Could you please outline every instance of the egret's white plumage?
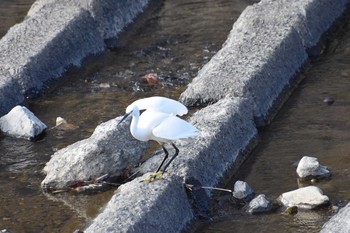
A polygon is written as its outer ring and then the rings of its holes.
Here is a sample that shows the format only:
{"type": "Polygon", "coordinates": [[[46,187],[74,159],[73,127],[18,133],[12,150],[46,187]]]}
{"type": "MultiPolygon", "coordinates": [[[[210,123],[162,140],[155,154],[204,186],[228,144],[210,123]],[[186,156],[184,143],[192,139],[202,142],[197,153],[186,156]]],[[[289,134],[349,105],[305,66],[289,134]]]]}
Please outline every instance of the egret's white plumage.
{"type": "Polygon", "coordinates": [[[168,113],[181,116],[187,114],[188,110],[186,106],[185,106],[181,103],[175,100],[164,97],[157,96],[153,96],[155,97],[152,97],[141,99],[135,101],[126,108],[126,114],[130,113],[132,110],[133,106],[137,106],[139,110],[149,110],[151,109],[159,112],[168,113]]]}
{"type": "Polygon", "coordinates": [[[136,105],[134,105],[131,112],[133,117],[131,124],[130,129],[131,134],[137,139],[141,141],[147,141],[152,140],[156,141],[160,143],[169,143],[180,139],[184,139],[198,135],[198,130],[194,126],[172,114],[157,111],[153,109],[148,109],[140,115],[140,111],[136,105]]]}
{"type": "Polygon", "coordinates": [[[137,139],[141,141],[145,141],[154,140],[161,144],[166,156],[155,173],[158,173],[161,169],[163,164],[168,156],[168,152],[164,146],[165,143],[169,143],[175,148],[175,153],[170,160],[161,171],[164,172],[174,158],[178,155],[179,151],[173,142],[177,140],[190,138],[198,135],[198,130],[193,125],[178,117],[175,115],[185,115],[188,111],[186,106],[177,101],[163,97],[155,96],[157,97],[152,97],[138,100],[129,105],[126,109],[126,114],[120,123],[132,113],[132,119],[130,129],[131,134],[137,139]],[[140,110],[145,110],[141,115],[140,110]]]}

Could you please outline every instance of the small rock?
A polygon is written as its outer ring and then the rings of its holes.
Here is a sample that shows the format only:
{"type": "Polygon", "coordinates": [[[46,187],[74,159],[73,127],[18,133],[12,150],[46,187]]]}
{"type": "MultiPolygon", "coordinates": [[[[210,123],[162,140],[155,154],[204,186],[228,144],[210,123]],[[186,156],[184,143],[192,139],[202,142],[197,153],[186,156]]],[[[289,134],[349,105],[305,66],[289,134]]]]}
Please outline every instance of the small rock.
{"type": "Polygon", "coordinates": [[[157,74],[155,73],[150,73],[145,75],[141,78],[142,82],[148,83],[146,84],[154,85],[158,83],[159,79],[157,74]]]}
{"type": "Polygon", "coordinates": [[[61,117],[57,117],[56,119],[56,123],[55,127],[52,128],[54,128],[64,130],[73,130],[78,128],[78,127],[72,124],[68,123],[65,119],[61,117]]]}
{"type": "Polygon", "coordinates": [[[254,195],[254,191],[253,190],[246,182],[242,181],[236,181],[235,185],[234,186],[234,190],[232,195],[236,198],[239,199],[244,199],[245,201],[249,201],[253,199],[254,195]]]}
{"type": "Polygon", "coordinates": [[[332,105],[335,101],[333,97],[325,97],[323,101],[325,103],[328,105],[332,105]]]}
{"type": "Polygon", "coordinates": [[[301,180],[309,180],[329,177],[331,173],[330,172],[326,166],[324,166],[320,165],[317,158],[313,157],[304,156],[300,161],[296,170],[296,171],[298,175],[301,180]]]}
{"type": "Polygon", "coordinates": [[[260,194],[252,200],[249,204],[248,208],[248,212],[251,214],[255,214],[260,213],[267,212],[271,211],[272,207],[271,203],[266,197],[264,194],[260,194]]]}
{"type": "Polygon", "coordinates": [[[287,207],[291,207],[295,206],[299,208],[308,209],[312,209],[317,207],[318,206],[326,204],[330,201],[329,200],[328,196],[324,195],[323,194],[322,190],[315,186],[309,186],[307,187],[299,188],[299,189],[284,193],[280,195],[278,199],[283,205],[287,207]]]}
{"type": "Polygon", "coordinates": [[[67,124],[67,122],[64,118],[60,117],[57,117],[56,120],[56,126],[58,126],[62,124],[67,124]]]}
{"type": "Polygon", "coordinates": [[[290,206],[292,207],[287,207],[285,211],[283,212],[286,214],[290,215],[294,215],[298,213],[298,207],[296,206],[290,206]]]}
{"type": "Polygon", "coordinates": [[[1,231],[0,229],[0,233],[9,233],[11,232],[6,229],[2,229],[1,231]]]}
{"type": "Polygon", "coordinates": [[[6,115],[0,118],[0,129],[5,133],[12,136],[32,140],[42,133],[48,127],[43,123],[29,110],[23,106],[16,106],[6,115]]]}

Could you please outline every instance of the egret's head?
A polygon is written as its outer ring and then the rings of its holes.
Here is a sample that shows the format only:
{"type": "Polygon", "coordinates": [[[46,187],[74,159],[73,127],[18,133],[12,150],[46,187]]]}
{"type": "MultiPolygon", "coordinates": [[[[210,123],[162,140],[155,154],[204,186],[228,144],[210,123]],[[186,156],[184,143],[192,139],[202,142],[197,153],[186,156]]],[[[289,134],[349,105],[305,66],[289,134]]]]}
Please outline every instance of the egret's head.
{"type": "Polygon", "coordinates": [[[118,125],[131,115],[133,113],[139,113],[139,110],[137,106],[135,105],[129,105],[126,109],[126,113],[123,117],[118,124],[118,125]]]}

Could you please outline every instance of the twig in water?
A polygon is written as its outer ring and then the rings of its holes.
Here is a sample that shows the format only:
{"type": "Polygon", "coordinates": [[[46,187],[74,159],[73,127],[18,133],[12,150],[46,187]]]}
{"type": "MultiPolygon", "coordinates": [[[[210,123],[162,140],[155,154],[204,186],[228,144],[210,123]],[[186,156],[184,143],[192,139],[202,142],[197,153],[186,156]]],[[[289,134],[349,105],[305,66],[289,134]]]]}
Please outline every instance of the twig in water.
{"type": "Polygon", "coordinates": [[[233,191],[229,189],[218,188],[214,187],[202,186],[199,185],[185,184],[185,187],[190,190],[193,191],[193,190],[204,189],[208,189],[222,191],[233,193],[233,191]]]}

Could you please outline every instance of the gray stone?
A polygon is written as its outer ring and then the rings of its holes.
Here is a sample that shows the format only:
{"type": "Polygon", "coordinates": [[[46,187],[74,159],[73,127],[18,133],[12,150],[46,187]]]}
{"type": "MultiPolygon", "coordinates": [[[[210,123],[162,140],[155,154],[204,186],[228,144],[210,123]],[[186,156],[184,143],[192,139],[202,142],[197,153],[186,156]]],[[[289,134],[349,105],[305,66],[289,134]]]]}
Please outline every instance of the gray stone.
{"type": "Polygon", "coordinates": [[[333,232],[342,233],[349,233],[350,225],[350,203],[344,207],[340,209],[338,213],[333,216],[329,221],[324,224],[320,232],[321,233],[335,233],[333,232]]]}
{"type": "Polygon", "coordinates": [[[249,201],[253,199],[254,195],[255,195],[253,190],[246,182],[238,180],[239,181],[236,181],[234,185],[233,196],[238,199],[244,199],[245,201],[249,201]]]}
{"type": "Polygon", "coordinates": [[[296,171],[298,175],[301,180],[310,180],[316,178],[322,178],[329,177],[331,174],[327,167],[325,166],[320,165],[317,158],[313,157],[304,156],[300,161],[296,170],[296,171]]]}
{"type": "Polygon", "coordinates": [[[65,189],[80,181],[88,181],[97,178],[108,173],[111,177],[119,176],[127,169],[137,164],[148,147],[148,143],[138,141],[131,136],[128,125],[129,121],[126,121],[117,126],[121,118],[115,118],[98,126],[90,137],[75,143],[54,153],[51,158],[47,163],[43,170],[46,176],[41,185],[43,189],[52,191],[59,189],[65,189]]]}
{"type": "Polygon", "coordinates": [[[318,207],[318,206],[327,204],[329,202],[329,198],[325,195],[323,195],[323,193],[321,189],[315,186],[306,186],[308,187],[299,188],[299,189],[284,193],[280,195],[278,199],[284,206],[288,207],[297,206],[298,208],[307,209],[312,209],[318,207]]]}
{"type": "Polygon", "coordinates": [[[264,194],[260,194],[252,200],[250,202],[248,206],[248,210],[247,211],[251,214],[255,214],[267,212],[271,211],[272,207],[272,205],[270,201],[268,200],[264,194]]]}
{"type": "Polygon", "coordinates": [[[35,138],[39,135],[44,132],[47,127],[44,123],[39,120],[30,110],[23,106],[15,106],[9,113],[4,116],[0,118],[0,130],[5,133],[11,136],[31,140],[35,138]]]}
{"type": "Polygon", "coordinates": [[[266,0],[252,6],[247,7],[235,23],[223,47],[200,71],[197,76],[181,95],[180,100],[187,105],[201,105],[215,102],[229,94],[240,97],[250,98],[253,104],[254,116],[258,125],[263,125],[269,122],[269,114],[275,111],[274,106],[278,107],[279,99],[285,90],[290,87],[291,80],[307,60],[306,49],[315,46],[318,42],[323,32],[328,29],[345,8],[346,1],[293,1],[289,0],[279,1],[266,0]]]}
{"type": "Polygon", "coordinates": [[[100,213],[88,228],[84,230],[85,233],[106,232],[116,232],[120,233],[127,232],[167,232],[172,233],[181,232],[193,218],[194,216],[183,185],[183,178],[175,176],[165,177],[165,179],[156,181],[151,183],[145,182],[139,182],[150,174],[145,175],[119,187],[115,194],[106,206],[101,214],[100,213]]]}

